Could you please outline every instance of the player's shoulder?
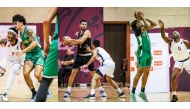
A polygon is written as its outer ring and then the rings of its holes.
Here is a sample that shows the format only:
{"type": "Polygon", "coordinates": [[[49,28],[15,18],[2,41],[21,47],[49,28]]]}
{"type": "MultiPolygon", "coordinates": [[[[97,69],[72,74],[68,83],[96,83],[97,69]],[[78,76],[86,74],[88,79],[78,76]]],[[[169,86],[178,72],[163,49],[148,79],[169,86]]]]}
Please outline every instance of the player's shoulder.
{"type": "Polygon", "coordinates": [[[181,39],[181,41],[185,42],[189,42],[189,41],[185,39],[181,39]]]}
{"type": "Polygon", "coordinates": [[[90,33],[90,30],[86,30],[85,33],[90,33]]]}
{"type": "Polygon", "coordinates": [[[29,32],[33,32],[33,29],[31,27],[27,26],[26,25],[26,30],[29,32]]]}

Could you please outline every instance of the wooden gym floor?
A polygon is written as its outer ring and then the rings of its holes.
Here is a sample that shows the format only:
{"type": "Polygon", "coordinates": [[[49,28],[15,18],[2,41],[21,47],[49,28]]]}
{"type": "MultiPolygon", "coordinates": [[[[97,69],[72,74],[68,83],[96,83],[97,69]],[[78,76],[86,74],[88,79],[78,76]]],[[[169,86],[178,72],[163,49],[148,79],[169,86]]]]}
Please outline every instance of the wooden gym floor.
{"type": "Polygon", "coordinates": [[[118,98],[118,94],[116,89],[115,91],[115,89],[111,87],[111,85],[105,83],[103,87],[104,88],[107,95],[107,98],[101,98],[101,96],[99,92],[99,90],[97,87],[95,91],[96,99],[97,100],[87,100],[82,97],[89,95],[88,94],[90,93],[90,89],[89,85],[88,87],[80,87],[82,86],[76,87],[72,87],[71,92],[71,98],[67,99],[63,99],[63,95],[64,95],[67,89],[67,87],[62,87],[58,89],[58,101],[61,102],[130,102],[129,95],[129,89],[127,87],[123,87],[121,88],[124,93],[125,93],[126,97],[127,98],[118,98]]]}
{"type": "MultiPolygon", "coordinates": [[[[30,102],[30,97],[31,99],[32,94],[29,88],[25,82],[24,77],[22,73],[19,74],[21,75],[17,75],[16,74],[15,79],[8,94],[9,102],[30,102]]],[[[50,90],[52,94],[52,98],[46,100],[46,102],[58,102],[58,79],[56,79],[58,78],[54,79],[50,87],[50,90]]],[[[1,95],[4,91],[6,86],[6,82],[9,75],[9,70],[4,76],[0,77],[0,93],[1,95]]],[[[33,81],[35,89],[37,90],[39,86],[39,82],[37,80],[34,76],[33,72],[31,72],[31,77],[33,81]]],[[[2,101],[2,99],[0,95],[1,100],[0,101],[1,103],[2,101]]]]}
{"type": "MultiPolygon", "coordinates": [[[[170,93],[149,93],[147,94],[147,98],[149,102],[170,102],[170,101],[172,97],[172,92],[168,92],[170,93]]],[[[176,102],[190,102],[190,92],[177,92],[178,101],[176,102]]],[[[136,93],[136,98],[138,102],[143,102],[143,100],[141,98],[140,99],[136,93]]]]}

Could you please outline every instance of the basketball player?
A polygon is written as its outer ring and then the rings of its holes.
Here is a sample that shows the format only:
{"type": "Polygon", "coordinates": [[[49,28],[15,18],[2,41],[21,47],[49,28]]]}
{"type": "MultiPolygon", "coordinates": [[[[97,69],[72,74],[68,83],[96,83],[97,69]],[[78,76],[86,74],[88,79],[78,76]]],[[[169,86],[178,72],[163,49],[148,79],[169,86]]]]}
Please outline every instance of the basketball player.
{"type": "Polygon", "coordinates": [[[46,96],[48,92],[48,89],[54,78],[57,78],[58,74],[58,19],[56,19],[56,25],[54,34],[53,39],[50,46],[49,36],[51,27],[51,23],[53,19],[54,19],[57,14],[58,10],[58,7],[54,8],[52,8],[46,17],[43,24],[44,43],[44,51],[47,56],[46,62],[45,63],[43,77],[39,87],[35,102],[45,102],[46,100],[46,96]],[[53,68],[53,72],[52,70],[53,68]]]}
{"type": "Polygon", "coordinates": [[[113,88],[117,89],[118,93],[119,93],[119,97],[124,98],[125,98],[125,95],[118,86],[114,80],[111,79],[114,77],[113,72],[114,74],[115,64],[110,56],[104,49],[100,47],[100,41],[98,40],[97,40],[93,41],[93,43],[92,48],[95,50],[91,50],[90,47],[86,47],[87,51],[87,52],[91,52],[93,54],[91,58],[87,64],[80,67],[83,68],[87,68],[95,59],[99,60],[100,64],[100,65],[97,70],[91,81],[91,93],[87,96],[83,98],[95,99],[95,93],[96,81],[98,81],[105,75],[106,75],[106,79],[113,87],[113,88]]]}
{"type": "Polygon", "coordinates": [[[132,102],[136,102],[135,91],[136,87],[141,76],[142,76],[142,81],[141,90],[139,94],[138,95],[143,101],[148,102],[145,92],[145,88],[146,84],[149,74],[149,72],[151,65],[152,58],[151,53],[151,44],[150,39],[148,34],[148,30],[150,30],[157,25],[156,23],[149,19],[144,17],[142,14],[138,13],[139,15],[139,19],[137,20],[135,20],[131,23],[131,27],[134,32],[137,39],[138,44],[137,55],[137,62],[138,64],[137,69],[137,73],[134,78],[133,82],[132,93],[130,93],[130,98],[132,102]],[[139,21],[142,20],[144,24],[143,24],[139,21]],[[149,26],[147,22],[147,20],[150,24],[149,26]],[[142,75],[143,73],[143,77],[142,75]]]}
{"type": "MultiPolygon", "coordinates": [[[[44,64],[45,58],[43,51],[42,52],[40,41],[38,37],[31,28],[30,28],[26,26],[25,27],[26,21],[23,15],[18,14],[13,16],[12,21],[13,22],[16,29],[20,31],[20,35],[23,43],[26,47],[26,48],[15,53],[19,56],[24,55],[22,54],[26,53],[25,62],[24,61],[23,71],[25,80],[32,93],[32,96],[30,100],[32,102],[36,101],[34,99],[34,96],[35,98],[37,92],[36,91],[33,84],[32,80],[30,76],[30,72],[34,69],[34,75],[39,82],[42,80],[42,72],[44,64]]],[[[48,94],[50,95],[46,97],[51,97],[51,93],[48,94]]]]}
{"type": "Polygon", "coordinates": [[[2,101],[9,101],[8,96],[7,96],[10,89],[12,85],[15,78],[15,75],[19,75],[21,71],[22,63],[23,65],[25,55],[23,55],[20,57],[18,57],[15,53],[20,50],[24,49],[24,45],[23,47],[21,40],[17,39],[18,31],[13,27],[12,27],[8,29],[8,37],[0,40],[0,44],[4,44],[6,49],[7,55],[5,59],[0,63],[0,76],[3,76],[5,72],[6,73],[9,68],[11,68],[10,70],[10,74],[7,81],[6,88],[3,95],[2,96],[2,101]]]}
{"type": "Polygon", "coordinates": [[[175,65],[174,65],[172,77],[171,82],[172,89],[173,95],[171,101],[171,102],[175,102],[178,101],[177,95],[176,92],[177,84],[176,80],[179,75],[183,70],[184,67],[185,69],[189,74],[190,72],[190,62],[189,53],[187,49],[187,47],[190,47],[190,42],[187,40],[182,40],[184,39],[180,38],[180,34],[176,31],[173,32],[173,36],[172,39],[171,39],[166,36],[165,37],[164,24],[161,20],[158,20],[159,25],[161,29],[161,35],[164,41],[168,44],[173,55],[173,57],[175,61],[175,65]]]}
{"type": "MultiPolygon", "coordinates": [[[[72,72],[69,78],[69,81],[67,90],[63,97],[66,98],[70,97],[70,93],[71,87],[73,83],[75,76],[78,71],[79,67],[85,64],[89,61],[92,56],[93,55],[89,52],[85,52],[86,49],[85,48],[86,45],[91,46],[91,34],[89,30],[86,30],[87,26],[87,22],[85,20],[81,20],[79,26],[81,30],[79,34],[78,35],[78,39],[66,39],[66,41],[64,42],[76,44],[78,45],[77,54],[77,55],[74,62],[72,72]]],[[[105,97],[107,96],[105,92],[104,91],[104,90],[101,85],[100,81],[101,80],[97,81],[97,86],[99,87],[101,95],[103,96],[101,97],[105,97]]],[[[92,75],[92,78],[95,73],[94,63],[92,62],[88,67],[88,68],[90,71],[91,77],[92,75]]]]}

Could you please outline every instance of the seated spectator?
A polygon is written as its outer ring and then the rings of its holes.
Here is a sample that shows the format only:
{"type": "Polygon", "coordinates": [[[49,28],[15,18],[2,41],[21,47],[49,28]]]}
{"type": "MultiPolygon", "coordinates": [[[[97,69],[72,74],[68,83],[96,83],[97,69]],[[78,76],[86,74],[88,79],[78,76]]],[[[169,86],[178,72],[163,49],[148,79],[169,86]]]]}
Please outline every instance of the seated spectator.
{"type": "MultiPolygon", "coordinates": [[[[62,67],[59,69],[58,82],[58,86],[61,87],[62,79],[63,77],[64,79],[64,75],[69,75],[70,76],[72,70],[72,66],[74,62],[74,58],[75,58],[73,54],[72,56],[72,52],[69,48],[67,51],[67,55],[63,57],[62,61],[61,62],[62,67]]],[[[64,87],[64,84],[63,85],[64,87]]]]}

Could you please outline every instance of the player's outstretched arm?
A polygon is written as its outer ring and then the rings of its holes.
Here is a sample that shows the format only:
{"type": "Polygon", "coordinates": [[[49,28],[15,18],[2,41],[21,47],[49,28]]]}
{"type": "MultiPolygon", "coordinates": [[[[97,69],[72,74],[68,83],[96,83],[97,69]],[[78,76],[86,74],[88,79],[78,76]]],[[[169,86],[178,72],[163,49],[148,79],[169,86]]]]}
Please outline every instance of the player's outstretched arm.
{"type": "Polygon", "coordinates": [[[170,38],[166,37],[164,27],[164,23],[160,20],[158,20],[159,25],[161,29],[161,35],[164,41],[170,45],[171,45],[172,40],[170,38]]]}
{"type": "Polygon", "coordinates": [[[84,33],[84,34],[81,39],[71,39],[65,40],[69,43],[72,43],[76,45],[77,44],[83,44],[85,41],[91,34],[89,30],[86,30],[84,33]]]}
{"type": "Polygon", "coordinates": [[[148,27],[149,31],[150,30],[156,26],[157,24],[157,23],[147,18],[145,18],[150,24],[148,27]]]}
{"type": "Polygon", "coordinates": [[[97,54],[97,49],[93,49],[95,50],[92,50],[92,57],[91,58],[86,65],[81,66],[81,68],[85,68],[89,66],[96,58],[97,54]]]}
{"type": "Polygon", "coordinates": [[[44,51],[46,55],[47,55],[47,54],[49,51],[50,45],[49,38],[51,26],[52,19],[53,20],[57,14],[58,10],[58,7],[53,7],[55,8],[51,8],[49,12],[45,18],[43,24],[43,29],[44,43],[44,51]]]}
{"type": "Polygon", "coordinates": [[[4,38],[0,40],[0,44],[4,44],[8,41],[6,40],[8,39],[4,38]]]}

